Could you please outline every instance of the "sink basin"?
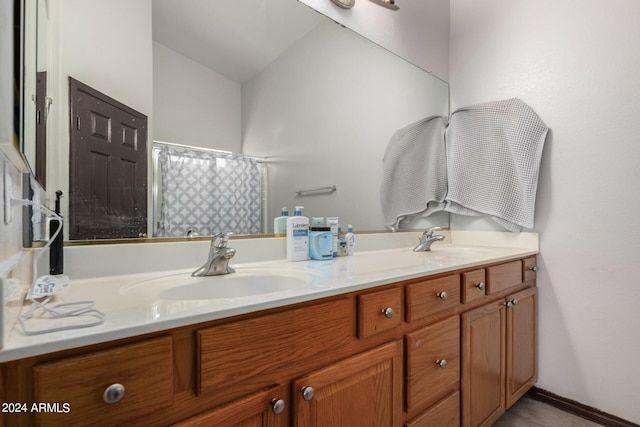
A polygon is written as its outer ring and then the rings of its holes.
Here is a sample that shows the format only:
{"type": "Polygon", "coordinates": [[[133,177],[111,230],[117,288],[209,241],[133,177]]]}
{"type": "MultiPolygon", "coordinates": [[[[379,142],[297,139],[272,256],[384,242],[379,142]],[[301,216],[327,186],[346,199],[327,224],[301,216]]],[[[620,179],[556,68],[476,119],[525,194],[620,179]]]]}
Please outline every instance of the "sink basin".
{"type": "Polygon", "coordinates": [[[192,277],[190,271],[140,281],[125,285],[122,289],[123,294],[133,296],[152,296],[159,299],[168,300],[201,300],[241,298],[269,294],[302,288],[311,284],[318,275],[312,271],[270,268],[236,268],[236,273],[216,276],[198,277],[192,277]]]}

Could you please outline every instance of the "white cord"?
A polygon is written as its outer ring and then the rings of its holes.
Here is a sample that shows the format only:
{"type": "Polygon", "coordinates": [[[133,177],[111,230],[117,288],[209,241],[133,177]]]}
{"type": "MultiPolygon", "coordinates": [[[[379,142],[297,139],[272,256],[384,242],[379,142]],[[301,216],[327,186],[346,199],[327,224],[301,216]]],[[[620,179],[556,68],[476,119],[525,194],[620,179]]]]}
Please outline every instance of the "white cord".
{"type": "Polygon", "coordinates": [[[60,225],[46,243],[42,250],[35,255],[33,259],[32,272],[33,279],[28,291],[27,297],[32,303],[27,312],[18,316],[18,320],[23,330],[26,335],[33,335],[79,328],[83,328],[95,326],[102,324],[105,320],[105,314],[93,307],[95,303],[94,301],[86,301],[63,303],[50,307],[45,306],[52,300],[51,294],[41,301],[37,301],[33,293],[37,280],[37,262],[42,255],[51,245],[62,229],[63,222],[63,218],[54,211],[40,204],[29,200],[11,198],[12,206],[27,205],[39,210],[44,214],[59,221],[60,225]],[[92,322],[61,326],[57,327],[37,330],[29,330],[25,325],[27,320],[35,318],[46,318],[55,319],[76,317],[81,316],[90,316],[98,318],[92,322]],[[43,310],[40,314],[36,316],[36,309],[43,310]],[[70,308],[70,310],[61,310],[59,309],[70,308]]]}
{"type": "Polygon", "coordinates": [[[27,312],[19,316],[18,320],[23,330],[26,335],[35,335],[72,329],[91,327],[104,323],[105,318],[105,314],[94,308],[94,301],[83,301],[57,304],[52,307],[47,306],[53,297],[49,296],[40,302],[32,299],[32,304],[27,312]],[[58,327],[35,330],[28,329],[25,324],[30,319],[36,318],[53,319],[76,317],[80,316],[94,316],[97,320],[91,322],[59,326],[58,327]],[[42,310],[41,314],[36,315],[37,308],[42,310]],[[62,311],[58,309],[69,308],[71,310],[62,311]]]}

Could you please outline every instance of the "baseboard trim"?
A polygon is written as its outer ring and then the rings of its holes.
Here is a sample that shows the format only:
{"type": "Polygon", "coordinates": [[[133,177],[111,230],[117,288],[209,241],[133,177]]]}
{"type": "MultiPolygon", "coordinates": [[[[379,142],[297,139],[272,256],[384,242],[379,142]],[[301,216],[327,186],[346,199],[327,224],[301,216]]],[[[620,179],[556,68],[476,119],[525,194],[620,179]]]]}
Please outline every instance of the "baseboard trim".
{"type": "Polygon", "coordinates": [[[609,427],[640,427],[640,425],[631,422],[601,411],[597,409],[563,397],[537,387],[532,387],[525,395],[530,398],[545,403],[593,422],[609,427]]]}

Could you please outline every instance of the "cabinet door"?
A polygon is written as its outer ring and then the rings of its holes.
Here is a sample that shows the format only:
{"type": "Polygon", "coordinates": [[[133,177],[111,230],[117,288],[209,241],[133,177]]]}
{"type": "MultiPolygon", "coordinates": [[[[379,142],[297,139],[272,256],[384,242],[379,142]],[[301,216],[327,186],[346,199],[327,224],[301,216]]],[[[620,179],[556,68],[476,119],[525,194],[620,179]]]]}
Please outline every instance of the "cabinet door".
{"type": "Polygon", "coordinates": [[[489,426],[499,418],[505,411],[505,395],[506,377],[505,356],[506,318],[506,307],[502,300],[470,311],[461,315],[462,325],[462,427],[489,426]]]}
{"type": "Polygon", "coordinates": [[[295,381],[293,390],[294,412],[294,426],[336,427],[369,426],[389,427],[401,425],[402,388],[401,383],[401,342],[393,342],[360,354],[309,374],[295,381]]]}
{"type": "Polygon", "coordinates": [[[537,336],[536,332],[537,294],[537,288],[533,287],[512,295],[508,299],[511,304],[507,310],[507,358],[506,363],[507,385],[507,398],[506,407],[508,408],[520,398],[537,380],[536,346],[537,336]]]}
{"type": "Polygon", "coordinates": [[[288,395],[286,386],[275,386],[230,403],[219,408],[191,418],[175,425],[172,427],[201,427],[218,426],[241,427],[286,427],[289,423],[288,395]]]}

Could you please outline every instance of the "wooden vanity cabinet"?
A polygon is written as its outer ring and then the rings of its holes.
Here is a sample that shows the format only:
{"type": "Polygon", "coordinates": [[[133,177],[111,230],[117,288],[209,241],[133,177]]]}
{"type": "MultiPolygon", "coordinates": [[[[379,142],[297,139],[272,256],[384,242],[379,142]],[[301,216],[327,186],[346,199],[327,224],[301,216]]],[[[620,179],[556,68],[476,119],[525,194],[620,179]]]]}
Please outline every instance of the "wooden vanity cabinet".
{"type": "Polygon", "coordinates": [[[69,413],[1,414],[0,426],[65,425],[145,425],[266,427],[305,426],[340,426],[473,427],[490,425],[536,381],[536,299],[535,256],[405,281],[322,299],[169,330],[137,337],[0,364],[0,375],[3,401],[26,402],[69,402],[69,413]]]}

